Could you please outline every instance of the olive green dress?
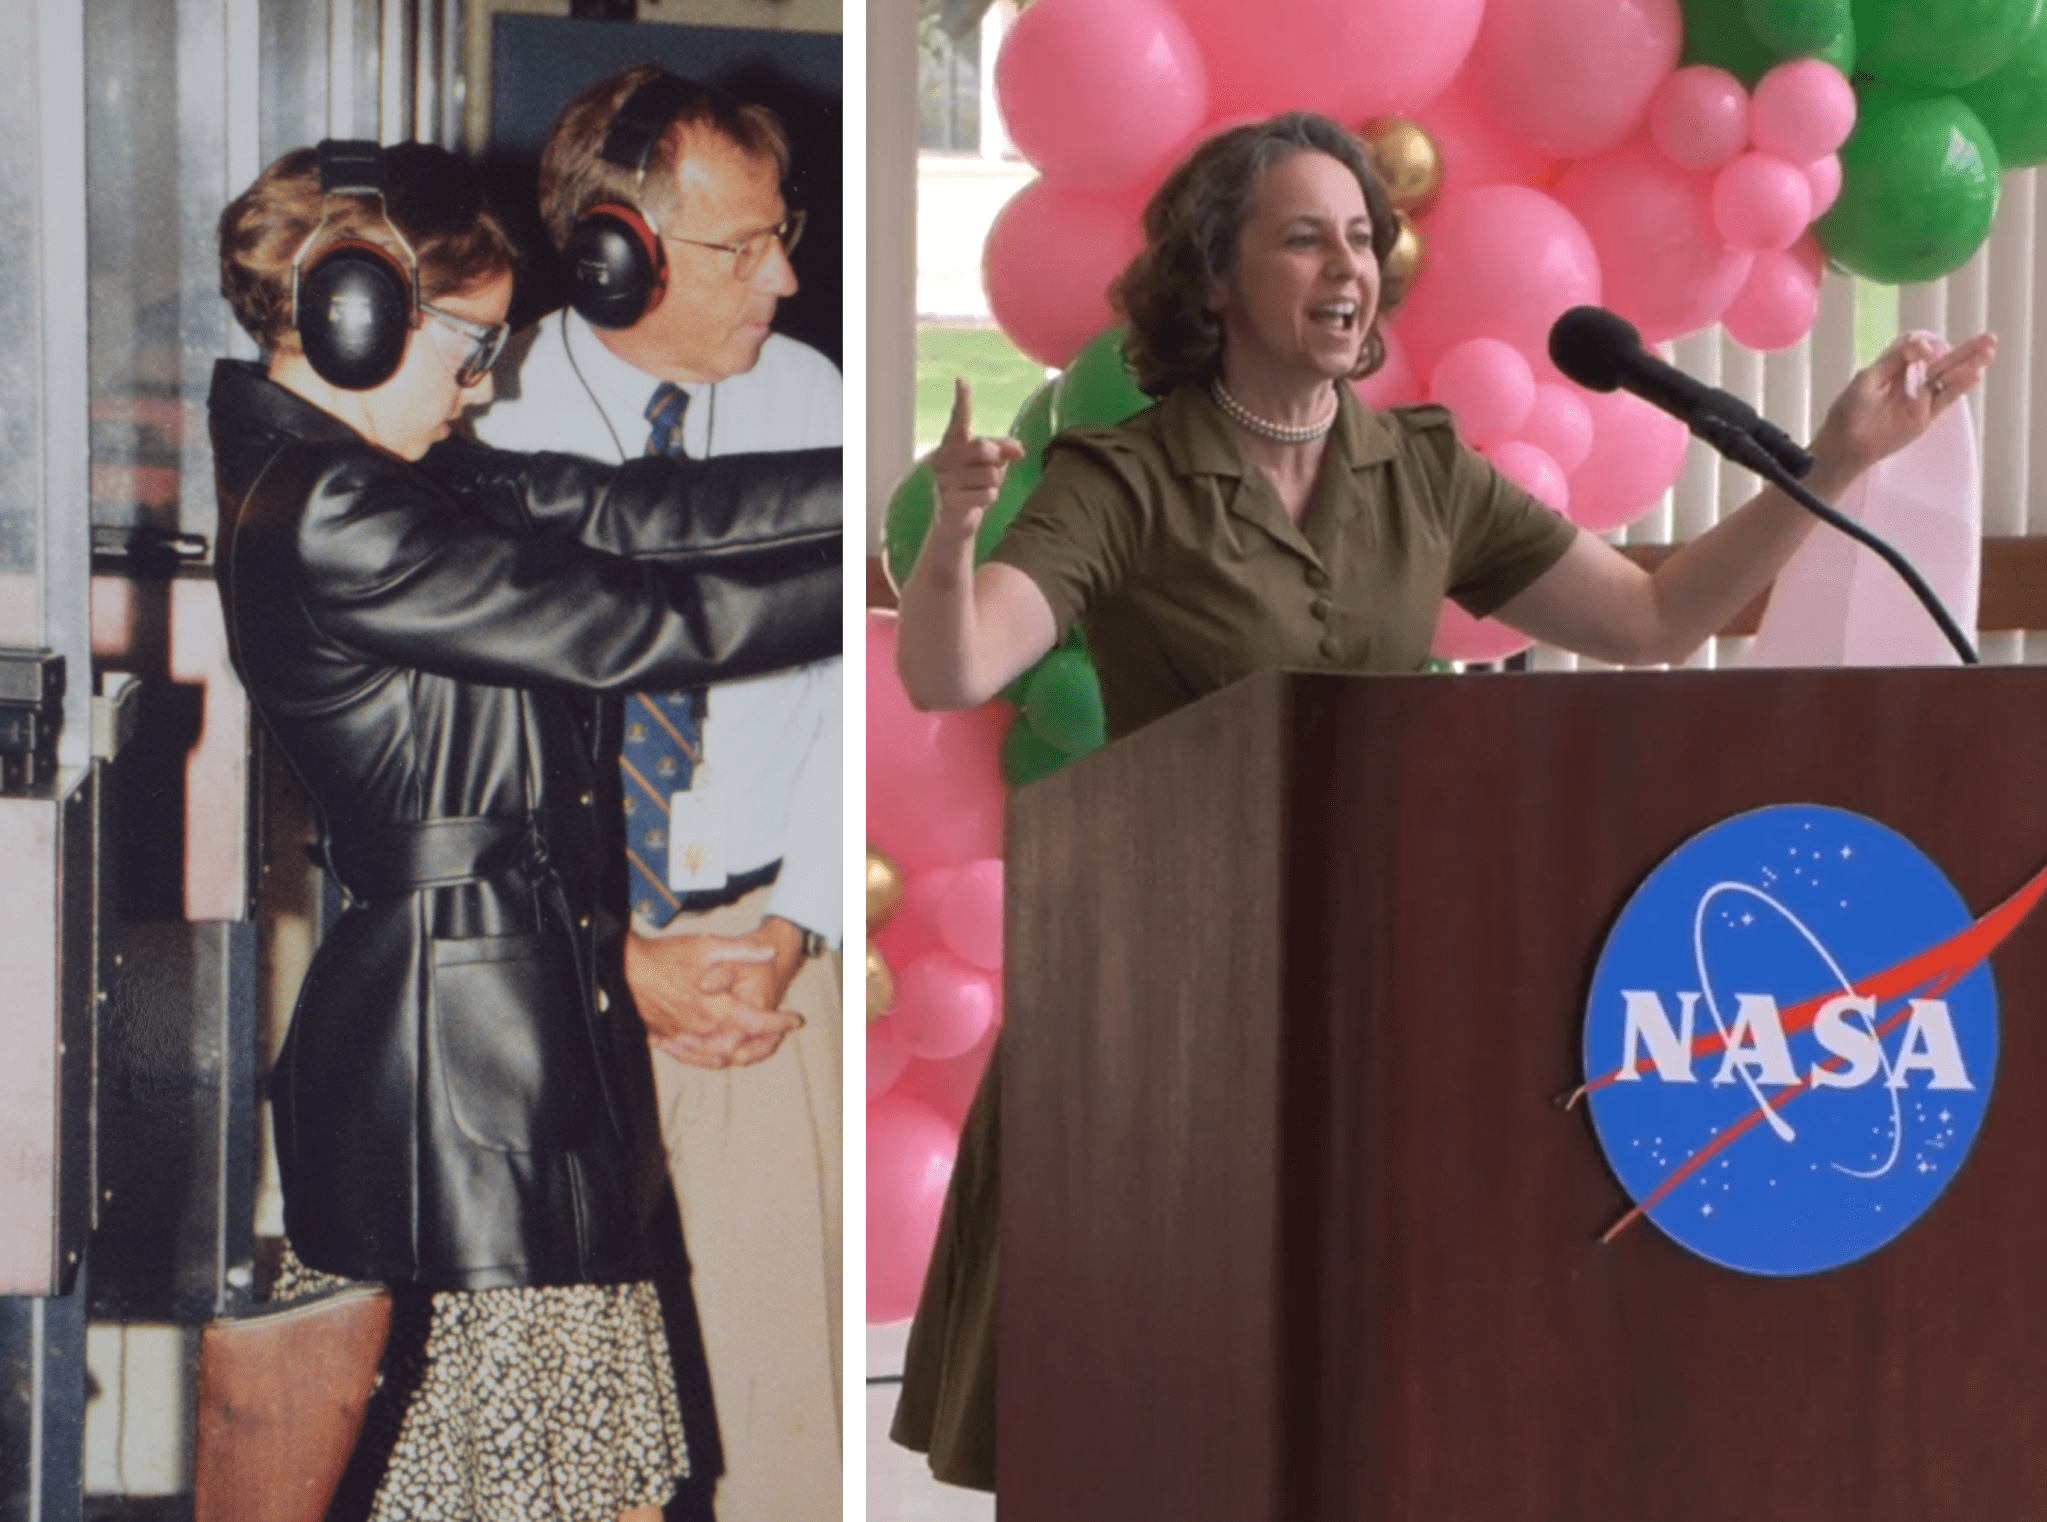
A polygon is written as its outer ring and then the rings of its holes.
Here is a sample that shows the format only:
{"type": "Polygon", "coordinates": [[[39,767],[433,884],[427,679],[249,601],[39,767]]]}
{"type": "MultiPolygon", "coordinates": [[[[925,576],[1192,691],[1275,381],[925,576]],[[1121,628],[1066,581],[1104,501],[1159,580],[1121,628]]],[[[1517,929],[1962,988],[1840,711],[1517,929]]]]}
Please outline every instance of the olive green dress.
{"type": "MultiPolygon", "coordinates": [[[[1293,524],[1264,475],[1244,460],[1222,415],[1204,390],[1187,386],[1114,430],[1072,430],[1048,445],[1044,478],[991,556],[1028,574],[1050,602],[1060,636],[1082,624],[1100,676],[1109,736],[1119,737],[1261,669],[1412,672],[1426,659],[1443,596],[1484,617],[1524,589],[1561,558],[1577,530],[1458,442],[1446,410],[1431,406],[1372,412],[1341,387],[1341,408],[1302,522],[1293,524]]],[[[893,1439],[928,1454],[934,1475],[949,1483],[994,1490],[994,1366],[998,1167],[999,1043],[968,1116],[908,1349],[893,1439]]]]}

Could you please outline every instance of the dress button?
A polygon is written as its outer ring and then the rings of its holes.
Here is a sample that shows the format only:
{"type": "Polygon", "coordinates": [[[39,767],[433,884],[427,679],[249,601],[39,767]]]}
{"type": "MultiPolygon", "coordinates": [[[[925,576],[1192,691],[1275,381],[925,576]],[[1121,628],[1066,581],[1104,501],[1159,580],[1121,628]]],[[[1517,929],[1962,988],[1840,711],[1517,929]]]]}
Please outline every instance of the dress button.
{"type": "Polygon", "coordinates": [[[579,802],[581,806],[588,807],[592,805],[593,799],[591,793],[585,792],[580,797],[579,802]]]}
{"type": "Polygon", "coordinates": [[[1306,579],[1309,586],[1318,590],[1327,588],[1331,582],[1328,573],[1320,567],[1310,567],[1306,574],[1306,579]]]}
{"type": "Polygon", "coordinates": [[[1341,649],[1339,641],[1333,636],[1325,636],[1321,641],[1318,648],[1323,656],[1328,659],[1333,659],[1337,657],[1341,649]]]}
{"type": "Polygon", "coordinates": [[[588,915],[579,916],[578,924],[580,928],[587,929],[591,923],[591,917],[588,915]]]}
{"type": "Polygon", "coordinates": [[[1313,616],[1319,620],[1327,620],[1330,614],[1332,606],[1331,600],[1326,597],[1318,597],[1311,603],[1310,610],[1313,616]]]}

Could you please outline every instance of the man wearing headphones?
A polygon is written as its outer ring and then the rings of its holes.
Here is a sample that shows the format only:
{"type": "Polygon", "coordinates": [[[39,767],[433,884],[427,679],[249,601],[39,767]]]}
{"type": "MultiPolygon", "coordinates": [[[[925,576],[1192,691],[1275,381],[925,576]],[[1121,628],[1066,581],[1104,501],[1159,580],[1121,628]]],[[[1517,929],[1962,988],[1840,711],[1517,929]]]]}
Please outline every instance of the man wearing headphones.
{"type": "MultiPolygon", "coordinates": [[[[627,979],[654,1041],[664,1136],[681,1208],[726,1465],[715,1504],[721,1522],[794,1522],[837,1517],[840,1509],[840,974],[841,662],[689,691],[635,694],[627,702],[621,763],[634,926],[626,951],[627,979]]],[[[661,451],[698,457],[840,444],[841,376],[819,351],[770,330],[778,302],[798,288],[790,258],[803,218],[783,203],[789,141],[775,116],[645,65],[591,87],[569,105],[544,148],[540,209],[571,270],[572,306],[542,321],[515,377],[500,377],[498,403],[476,423],[483,441],[506,449],[567,451],[613,461],[661,451]]]]}

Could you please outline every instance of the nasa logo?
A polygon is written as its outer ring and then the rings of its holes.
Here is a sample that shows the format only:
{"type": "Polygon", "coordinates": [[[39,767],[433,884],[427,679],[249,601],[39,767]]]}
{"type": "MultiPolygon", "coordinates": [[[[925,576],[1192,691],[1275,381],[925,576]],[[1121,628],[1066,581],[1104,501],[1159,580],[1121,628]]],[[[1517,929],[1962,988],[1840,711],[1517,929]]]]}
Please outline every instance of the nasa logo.
{"type": "Polygon", "coordinates": [[[2047,885],[2047,871],[1978,921],[1939,868],[1902,836],[1869,818],[1834,808],[1786,804],[1731,818],[1693,838],[1655,869],[1626,905],[1603,950],[1592,983],[1583,1051],[1594,1131],[1636,1210],[1688,1250],[1737,1271],[1768,1275],[1813,1274],[1851,1262],[1883,1247],[1924,1214],[1959,1170],[1986,1112],[1998,1056],[1998,1001],[1987,955],[2030,911],[2047,885]]]}

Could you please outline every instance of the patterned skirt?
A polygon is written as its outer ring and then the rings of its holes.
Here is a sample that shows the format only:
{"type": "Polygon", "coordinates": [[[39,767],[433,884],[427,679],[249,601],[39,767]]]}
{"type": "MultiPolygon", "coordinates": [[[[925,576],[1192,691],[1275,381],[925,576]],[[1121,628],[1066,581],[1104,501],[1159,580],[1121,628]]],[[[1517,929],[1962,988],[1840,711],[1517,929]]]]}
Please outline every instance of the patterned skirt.
{"type": "MultiPolygon", "coordinates": [[[[653,1285],[642,1283],[395,1294],[390,1342],[362,1435],[328,1516],[386,1522],[611,1522],[624,1510],[667,1503],[688,1471],[686,1441],[660,1306],[653,1285]]],[[[272,1302],[282,1303],[349,1282],[304,1265],[287,1243],[272,1302]]]]}

